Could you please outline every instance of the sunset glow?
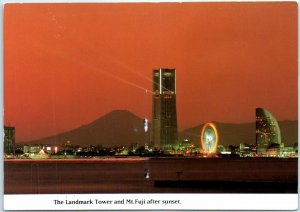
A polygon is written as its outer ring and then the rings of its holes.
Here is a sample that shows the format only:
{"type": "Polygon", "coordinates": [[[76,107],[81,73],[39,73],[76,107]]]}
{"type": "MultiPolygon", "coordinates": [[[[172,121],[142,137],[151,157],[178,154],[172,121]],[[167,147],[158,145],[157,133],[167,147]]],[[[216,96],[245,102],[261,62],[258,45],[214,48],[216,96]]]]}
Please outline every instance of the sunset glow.
{"type": "Polygon", "coordinates": [[[88,123],[116,109],[128,110],[140,117],[151,120],[152,102],[152,70],[161,67],[176,68],[176,85],[178,128],[182,130],[211,120],[230,123],[255,122],[255,108],[262,107],[270,109],[276,116],[278,120],[297,120],[297,35],[297,4],[288,2],[266,3],[135,3],[63,4],[6,4],[4,10],[4,103],[5,125],[16,126],[16,142],[36,139],[67,131],[88,123]]]}

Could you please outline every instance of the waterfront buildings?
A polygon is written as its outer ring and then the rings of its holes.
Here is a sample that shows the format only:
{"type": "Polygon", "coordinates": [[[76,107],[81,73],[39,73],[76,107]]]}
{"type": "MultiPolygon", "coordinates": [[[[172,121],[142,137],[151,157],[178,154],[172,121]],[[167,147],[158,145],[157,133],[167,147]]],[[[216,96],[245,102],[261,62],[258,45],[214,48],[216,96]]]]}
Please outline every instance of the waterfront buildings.
{"type": "Polygon", "coordinates": [[[4,156],[7,157],[14,157],[15,153],[15,127],[8,126],[4,126],[4,156]]]}
{"type": "Polygon", "coordinates": [[[153,93],[152,116],[152,135],[151,139],[152,141],[152,145],[160,149],[165,150],[171,150],[178,149],[179,146],[178,141],[177,118],[176,105],[176,69],[169,69],[161,68],[153,70],[153,93]]]}
{"type": "Polygon", "coordinates": [[[261,108],[257,108],[256,111],[256,138],[257,154],[260,155],[270,154],[275,156],[279,153],[281,145],[281,135],[279,126],[277,121],[273,114],[268,111],[267,109],[261,108]]]}

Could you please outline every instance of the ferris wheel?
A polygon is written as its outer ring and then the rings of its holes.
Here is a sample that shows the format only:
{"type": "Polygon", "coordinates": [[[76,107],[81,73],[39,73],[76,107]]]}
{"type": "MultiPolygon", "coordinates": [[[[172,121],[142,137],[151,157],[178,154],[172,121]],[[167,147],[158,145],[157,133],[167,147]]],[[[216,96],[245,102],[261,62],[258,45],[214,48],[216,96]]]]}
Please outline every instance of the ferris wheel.
{"type": "Polygon", "coordinates": [[[200,142],[203,152],[207,154],[212,154],[216,153],[217,148],[219,140],[219,138],[217,130],[216,125],[210,122],[208,122],[203,126],[200,139],[200,142]]]}

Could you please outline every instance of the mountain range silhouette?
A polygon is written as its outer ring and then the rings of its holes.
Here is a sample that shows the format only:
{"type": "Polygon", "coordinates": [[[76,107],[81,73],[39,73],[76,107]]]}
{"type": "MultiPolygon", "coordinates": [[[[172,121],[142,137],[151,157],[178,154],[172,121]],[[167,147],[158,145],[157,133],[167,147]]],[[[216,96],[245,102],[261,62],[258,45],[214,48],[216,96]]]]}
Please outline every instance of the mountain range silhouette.
{"type": "MultiPolygon", "coordinates": [[[[146,141],[149,141],[151,129],[151,123],[149,123],[149,130],[147,134],[144,131],[144,119],[141,118],[126,110],[115,110],[90,123],[69,131],[61,133],[51,136],[35,140],[23,142],[21,143],[32,144],[50,144],[61,145],[67,141],[71,141],[73,145],[87,146],[94,145],[101,145],[105,147],[122,146],[129,146],[133,144],[144,145],[146,141]]],[[[240,143],[255,144],[255,122],[251,123],[243,123],[237,124],[214,122],[216,124],[219,135],[219,144],[224,146],[233,145],[239,145],[240,143]]],[[[298,138],[297,128],[298,130],[298,120],[293,121],[280,121],[279,124],[281,132],[282,141],[286,146],[290,146],[297,142],[298,138]]],[[[203,123],[191,128],[179,132],[179,140],[189,139],[195,145],[200,145],[200,136],[202,127],[206,123],[203,123]]]]}

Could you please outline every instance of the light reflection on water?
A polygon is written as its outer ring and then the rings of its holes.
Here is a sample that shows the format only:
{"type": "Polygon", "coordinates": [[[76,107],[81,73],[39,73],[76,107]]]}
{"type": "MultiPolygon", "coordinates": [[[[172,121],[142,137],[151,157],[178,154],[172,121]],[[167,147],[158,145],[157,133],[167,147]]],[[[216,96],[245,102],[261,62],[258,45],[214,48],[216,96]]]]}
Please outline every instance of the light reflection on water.
{"type": "Polygon", "coordinates": [[[182,172],[179,179],[183,181],[200,180],[220,181],[224,180],[237,181],[292,181],[297,180],[297,159],[264,159],[257,158],[253,159],[222,159],[212,158],[208,159],[198,158],[109,158],[105,159],[101,159],[49,160],[35,160],[9,161],[5,162],[5,173],[4,171],[5,184],[4,188],[6,194],[45,193],[148,193],[162,193],[166,192],[170,193],[183,192],[187,193],[216,192],[227,192],[240,191],[235,188],[228,190],[213,188],[190,187],[188,188],[163,187],[154,187],[154,180],[178,180],[177,172],[182,172]],[[150,178],[145,178],[145,172],[148,168],[150,178]]]}

